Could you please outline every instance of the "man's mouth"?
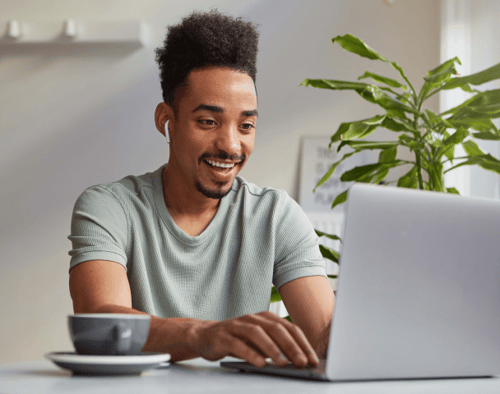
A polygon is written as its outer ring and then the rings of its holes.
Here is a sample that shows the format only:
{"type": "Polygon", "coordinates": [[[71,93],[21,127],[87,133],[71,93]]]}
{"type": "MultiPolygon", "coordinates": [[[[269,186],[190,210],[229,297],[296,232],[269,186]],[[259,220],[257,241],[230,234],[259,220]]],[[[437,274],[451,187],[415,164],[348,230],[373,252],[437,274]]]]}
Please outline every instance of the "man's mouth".
{"type": "Polygon", "coordinates": [[[204,160],[206,163],[213,167],[216,167],[226,169],[230,169],[234,167],[234,166],[239,163],[226,163],[210,160],[204,160]]]}

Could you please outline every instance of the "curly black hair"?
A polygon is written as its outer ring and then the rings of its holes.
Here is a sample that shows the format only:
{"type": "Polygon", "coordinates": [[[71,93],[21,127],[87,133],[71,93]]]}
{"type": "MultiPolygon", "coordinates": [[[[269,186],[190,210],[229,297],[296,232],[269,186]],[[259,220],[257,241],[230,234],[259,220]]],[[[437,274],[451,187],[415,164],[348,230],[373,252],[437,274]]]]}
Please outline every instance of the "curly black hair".
{"type": "Polygon", "coordinates": [[[156,48],[156,60],[159,65],[163,100],[176,111],[176,96],[180,88],[185,85],[188,74],[191,70],[212,67],[227,67],[237,71],[246,72],[253,80],[255,85],[256,77],[256,62],[259,34],[255,25],[240,18],[235,18],[222,14],[216,10],[205,13],[194,12],[183,19],[181,23],[169,27],[163,48],[156,48]]]}

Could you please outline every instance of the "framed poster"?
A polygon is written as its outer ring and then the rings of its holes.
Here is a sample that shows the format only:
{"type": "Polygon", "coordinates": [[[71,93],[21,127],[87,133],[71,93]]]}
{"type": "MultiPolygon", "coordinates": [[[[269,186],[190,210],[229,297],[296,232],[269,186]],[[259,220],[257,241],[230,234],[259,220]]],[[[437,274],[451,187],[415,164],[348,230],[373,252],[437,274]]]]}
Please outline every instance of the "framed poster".
{"type": "Polygon", "coordinates": [[[330,140],[329,136],[313,137],[302,137],[300,175],[299,203],[305,212],[318,212],[343,213],[343,205],[338,206],[332,211],[331,206],[336,196],[349,188],[353,182],[341,182],[340,177],[344,172],[358,166],[369,164],[378,161],[377,156],[371,151],[363,151],[352,156],[339,164],[329,180],[322,185],[313,193],[315,186],[328,170],[332,164],[341,159],[344,154],[353,151],[348,146],[344,147],[339,154],[335,151],[338,144],[333,145],[331,151],[328,147],[330,140]]]}

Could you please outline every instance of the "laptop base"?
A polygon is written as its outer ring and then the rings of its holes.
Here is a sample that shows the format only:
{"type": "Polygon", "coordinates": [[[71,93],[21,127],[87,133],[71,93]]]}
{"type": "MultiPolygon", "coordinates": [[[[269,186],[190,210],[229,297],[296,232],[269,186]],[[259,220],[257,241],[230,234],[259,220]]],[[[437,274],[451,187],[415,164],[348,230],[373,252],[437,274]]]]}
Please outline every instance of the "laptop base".
{"type": "Polygon", "coordinates": [[[313,380],[328,381],[325,371],[326,364],[326,360],[320,360],[319,366],[314,367],[298,368],[290,364],[284,367],[283,367],[268,363],[263,367],[258,367],[246,362],[222,362],[219,364],[223,367],[235,369],[245,372],[263,374],[268,374],[278,376],[284,376],[304,379],[313,380]]]}

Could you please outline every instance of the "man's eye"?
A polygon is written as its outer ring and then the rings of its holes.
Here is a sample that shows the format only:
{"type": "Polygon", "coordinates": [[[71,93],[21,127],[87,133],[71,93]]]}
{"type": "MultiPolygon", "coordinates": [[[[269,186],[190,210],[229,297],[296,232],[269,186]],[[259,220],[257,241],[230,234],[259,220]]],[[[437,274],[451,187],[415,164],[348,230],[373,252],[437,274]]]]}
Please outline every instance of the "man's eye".
{"type": "Polygon", "coordinates": [[[255,127],[253,124],[242,124],[241,127],[245,130],[250,130],[255,127]]]}
{"type": "Polygon", "coordinates": [[[209,126],[215,125],[215,121],[210,119],[205,119],[197,121],[204,125],[209,126]]]}

